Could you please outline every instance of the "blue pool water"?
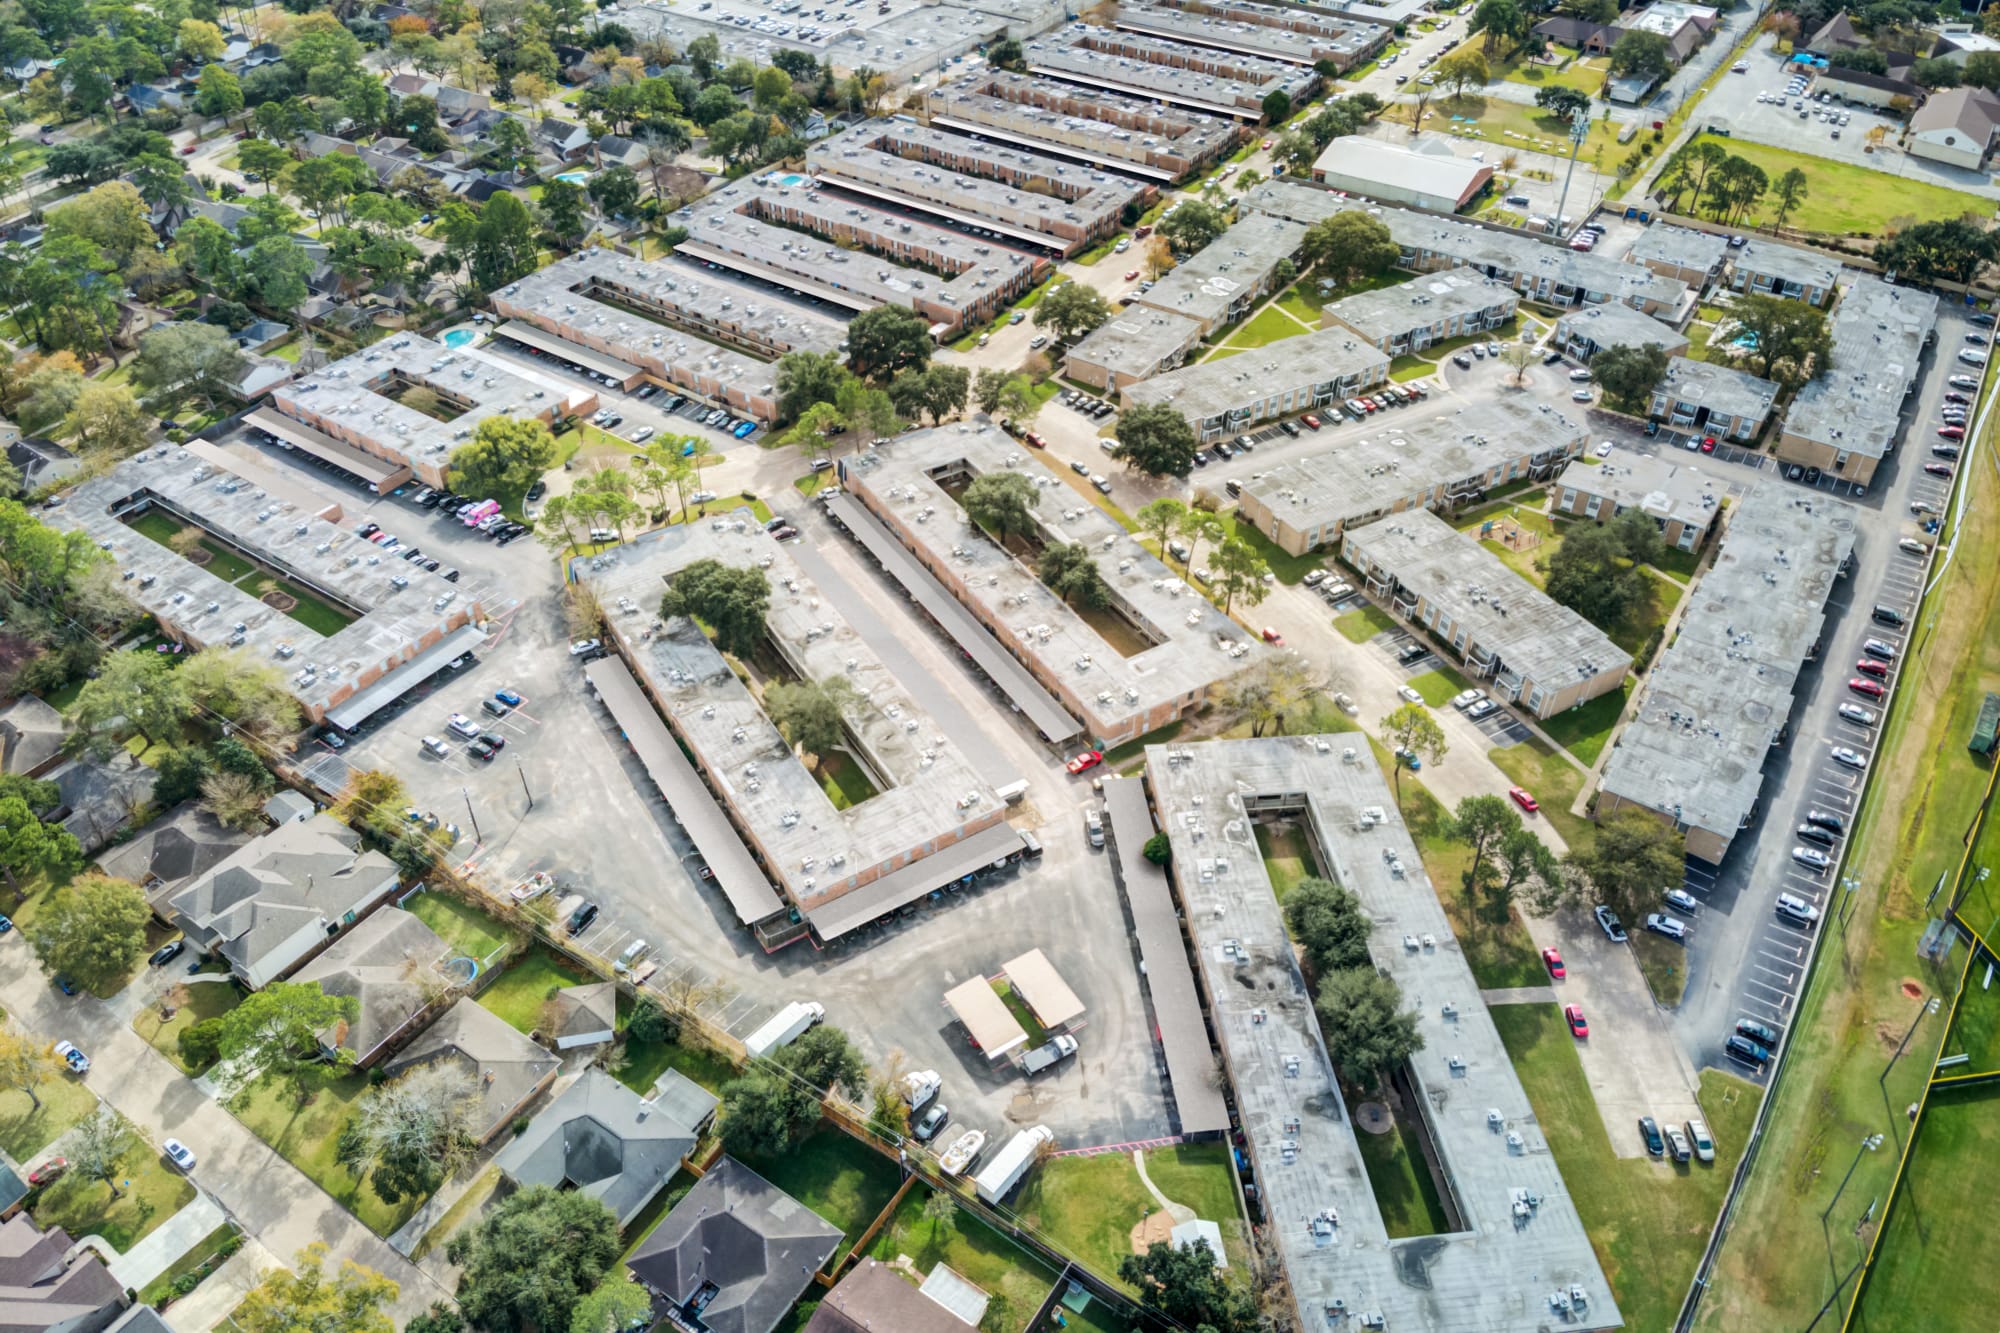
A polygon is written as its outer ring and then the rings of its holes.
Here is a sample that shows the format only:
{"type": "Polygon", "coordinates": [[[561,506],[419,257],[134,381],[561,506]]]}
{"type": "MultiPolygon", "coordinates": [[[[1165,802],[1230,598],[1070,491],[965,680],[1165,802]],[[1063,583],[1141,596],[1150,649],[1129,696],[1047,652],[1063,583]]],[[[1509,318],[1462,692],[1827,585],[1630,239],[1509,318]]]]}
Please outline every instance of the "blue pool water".
{"type": "Polygon", "coordinates": [[[589,172],[574,171],[558,174],[555,179],[579,185],[587,181],[589,172]]]}
{"type": "Polygon", "coordinates": [[[461,328],[452,330],[445,333],[441,340],[446,347],[453,348],[460,348],[472,342],[477,336],[477,331],[470,329],[461,328]]]}
{"type": "Polygon", "coordinates": [[[798,174],[789,174],[779,179],[778,184],[784,187],[791,188],[797,187],[806,183],[806,178],[798,174]]]}

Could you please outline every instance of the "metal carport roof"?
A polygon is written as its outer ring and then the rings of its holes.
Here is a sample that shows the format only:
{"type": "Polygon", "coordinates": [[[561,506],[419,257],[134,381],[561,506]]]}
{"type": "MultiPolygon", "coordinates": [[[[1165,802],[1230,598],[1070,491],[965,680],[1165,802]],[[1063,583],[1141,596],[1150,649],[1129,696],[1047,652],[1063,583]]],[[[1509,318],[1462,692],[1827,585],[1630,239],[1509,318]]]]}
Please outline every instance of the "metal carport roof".
{"type": "Polygon", "coordinates": [[[594,370],[622,383],[627,383],[645,373],[640,368],[546,332],[519,320],[502,323],[495,331],[498,335],[565,359],[586,369],[594,370]]]}
{"type": "Polygon", "coordinates": [[[944,1002],[967,1029],[974,1043],[990,1061],[997,1061],[1009,1051],[1026,1043],[1027,1034],[986,978],[976,976],[944,994],[944,1002]]]}
{"type": "Polygon", "coordinates": [[[607,657],[588,664],[585,677],[599,695],[703,859],[741,921],[751,925],[784,910],[784,904],[624,663],[607,657]]]}
{"type": "Polygon", "coordinates": [[[1021,835],[1004,822],[974,834],[817,907],[807,909],[806,916],[821,939],[829,941],[925,895],[1021,850],[1021,835]]]}
{"type": "Polygon", "coordinates": [[[1058,1029],[1075,1022],[1084,1014],[1084,1004],[1050,962],[1039,947],[1003,964],[1002,972],[1043,1028],[1058,1029]]]}
{"type": "Polygon", "coordinates": [[[1222,1133],[1231,1125],[1227,1105],[1213,1078],[1217,1058],[1209,1037],[1170,886],[1163,870],[1143,857],[1143,846],[1155,831],[1142,780],[1120,779],[1104,783],[1104,805],[1111,822],[1119,869],[1140,947],[1143,967],[1182,1134],[1222,1133]]]}
{"type": "Polygon", "coordinates": [[[269,408],[261,408],[243,418],[247,424],[360,478],[380,492],[400,484],[412,475],[409,464],[378,457],[344,443],[269,408]]]}
{"type": "Polygon", "coordinates": [[[1013,655],[1003,648],[969,611],[940,585],[905,546],[854,498],[844,493],[829,497],[828,508],[940,626],[1011,699],[1048,742],[1067,741],[1082,732],[1083,728],[1013,655]]]}
{"type": "Polygon", "coordinates": [[[437,642],[347,699],[325,710],[325,721],[340,730],[351,731],[413,688],[423,683],[457,657],[476,648],[484,642],[485,635],[477,626],[466,625],[448,633],[437,642]]]}

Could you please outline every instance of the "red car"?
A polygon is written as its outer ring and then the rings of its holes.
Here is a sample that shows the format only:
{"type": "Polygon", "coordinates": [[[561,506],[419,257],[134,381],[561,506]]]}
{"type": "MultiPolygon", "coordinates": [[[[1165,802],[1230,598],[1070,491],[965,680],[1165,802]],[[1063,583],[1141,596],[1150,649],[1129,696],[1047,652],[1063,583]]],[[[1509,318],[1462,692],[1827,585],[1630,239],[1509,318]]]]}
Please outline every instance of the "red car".
{"type": "Polygon", "coordinates": [[[1079,774],[1102,763],[1103,756],[1101,752],[1093,749],[1084,751],[1070,758],[1066,764],[1067,771],[1072,775],[1079,774]]]}
{"type": "Polygon", "coordinates": [[[1883,685],[1876,681],[1864,678],[1853,678],[1848,681],[1848,688],[1854,692],[1878,699],[1884,697],[1885,691],[1883,685]]]}
{"type": "Polygon", "coordinates": [[[1965,438],[1965,431],[1962,426],[1954,425],[1947,425],[1939,429],[1937,433],[1940,437],[1949,440],[1960,441],[1965,438]]]}
{"type": "Polygon", "coordinates": [[[1140,270],[1135,269],[1128,272],[1124,275],[1124,281],[1132,281],[1138,279],[1140,275],[1140,270]]]}
{"type": "Polygon", "coordinates": [[[1929,474],[1945,478],[1953,477],[1953,468],[1948,464],[1932,462],[1924,464],[1923,470],[1929,474]]]}
{"type": "Polygon", "coordinates": [[[1032,433],[1028,433],[1023,436],[1024,440],[1030,447],[1044,449],[1047,447],[1045,442],[1039,435],[1032,433]]]}
{"type": "Polygon", "coordinates": [[[198,144],[194,143],[190,143],[182,147],[180,151],[182,155],[192,155],[198,151],[198,144]]]}
{"type": "Polygon", "coordinates": [[[1544,948],[1542,952],[1542,958],[1551,977],[1559,980],[1566,978],[1566,969],[1559,951],[1554,948],[1544,948]]]}
{"type": "Polygon", "coordinates": [[[1262,630],[1262,638],[1268,643],[1281,646],[1284,642],[1283,637],[1275,628],[1267,627],[1262,630]]]}
{"type": "Polygon", "coordinates": [[[1310,429],[1316,431],[1321,429],[1322,424],[1320,420],[1316,415],[1310,414],[1306,414],[1301,418],[1304,424],[1310,429]]]}
{"type": "Polygon", "coordinates": [[[28,1184],[34,1188],[39,1188],[57,1179],[69,1169],[69,1163],[65,1157],[55,1156],[33,1169],[27,1177],[28,1184]]]}
{"type": "Polygon", "coordinates": [[[1856,669],[1868,675],[1886,678],[1888,671],[1886,663],[1870,658],[1864,658],[1856,663],[1856,669]]]}
{"type": "Polygon", "coordinates": [[[1707,453],[1712,453],[1717,445],[1716,437],[1708,436],[1701,441],[1701,451],[1707,453]]]}
{"type": "Polygon", "coordinates": [[[1508,794],[1522,810],[1531,813],[1537,812],[1539,808],[1538,802],[1531,794],[1521,787],[1516,786],[1510,788],[1508,794]]]}
{"type": "Polygon", "coordinates": [[[1575,1004],[1564,1005],[1563,1013],[1570,1030],[1575,1038],[1584,1039],[1589,1035],[1588,1026],[1580,1006],[1575,1004]]]}

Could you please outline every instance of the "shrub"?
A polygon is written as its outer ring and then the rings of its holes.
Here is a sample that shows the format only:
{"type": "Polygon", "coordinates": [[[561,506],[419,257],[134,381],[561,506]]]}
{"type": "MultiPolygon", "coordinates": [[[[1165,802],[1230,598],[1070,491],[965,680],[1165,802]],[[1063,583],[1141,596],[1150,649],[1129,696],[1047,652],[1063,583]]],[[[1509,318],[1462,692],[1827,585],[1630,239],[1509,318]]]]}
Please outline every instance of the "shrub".
{"type": "Polygon", "coordinates": [[[1167,865],[1171,858],[1171,846],[1168,836],[1164,833],[1157,832],[1148,839],[1143,848],[1143,855],[1151,863],[1161,866],[1167,865]]]}
{"type": "Polygon", "coordinates": [[[650,999],[642,999],[632,1013],[628,1023],[628,1038],[642,1042],[659,1044],[675,1042],[679,1036],[679,1026],[672,1016],[656,1002],[650,999]]]}

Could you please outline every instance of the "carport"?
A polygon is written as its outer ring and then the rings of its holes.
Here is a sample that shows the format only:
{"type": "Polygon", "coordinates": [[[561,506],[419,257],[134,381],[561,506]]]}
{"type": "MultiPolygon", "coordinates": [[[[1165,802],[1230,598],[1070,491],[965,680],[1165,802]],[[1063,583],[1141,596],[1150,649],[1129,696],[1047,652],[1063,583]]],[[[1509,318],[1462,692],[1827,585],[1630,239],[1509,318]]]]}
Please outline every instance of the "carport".
{"type": "Polygon", "coordinates": [[[1022,850],[1020,835],[1009,825],[1001,822],[816,907],[807,909],[806,917],[822,941],[832,941],[884,914],[953,884],[1022,850]]]}
{"type": "Polygon", "coordinates": [[[1025,1002],[1038,1023],[1048,1030],[1062,1030],[1082,1019],[1084,1008],[1082,1001],[1062,978],[1039,947],[1004,963],[1002,972],[1018,996],[1025,1002]]]}
{"type": "Polygon", "coordinates": [[[243,418],[247,425],[259,430],[361,480],[378,494],[387,494],[410,479],[413,473],[408,465],[380,458],[346,444],[268,408],[260,408],[243,418]]]}
{"type": "Polygon", "coordinates": [[[497,335],[528,347],[536,349],[607,377],[621,389],[629,389],[639,381],[645,373],[640,368],[550,334],[517,320],[504,323],[495,330],[497,335]]]}
{"type": "Polygon", "coordinates": [[[697,850],[742,923],[752,926],[785,910],[785,906],[624,663],[607,657],[587,664],[585,676],[610,713],[697,850]]]}
{"type": "Polygon", "coordinates": [[[981,1050],[990,1062],[997,1062],[1009,1052],[1027,1042],[1027,1034],[985,977],[976,976],[944,994],[944,1002],[967,1030],[974,1046],[981,1050]]]}
{"type": "Polygon", "coordinates": [[[351,733],[380,711],[430,679],[461,655],[473,651],[485,641],[485,635],[477,626],[466,625],[448,633],[436,643],[348,698],[324,711],[324,722],[340,731],[351,733]]]}

